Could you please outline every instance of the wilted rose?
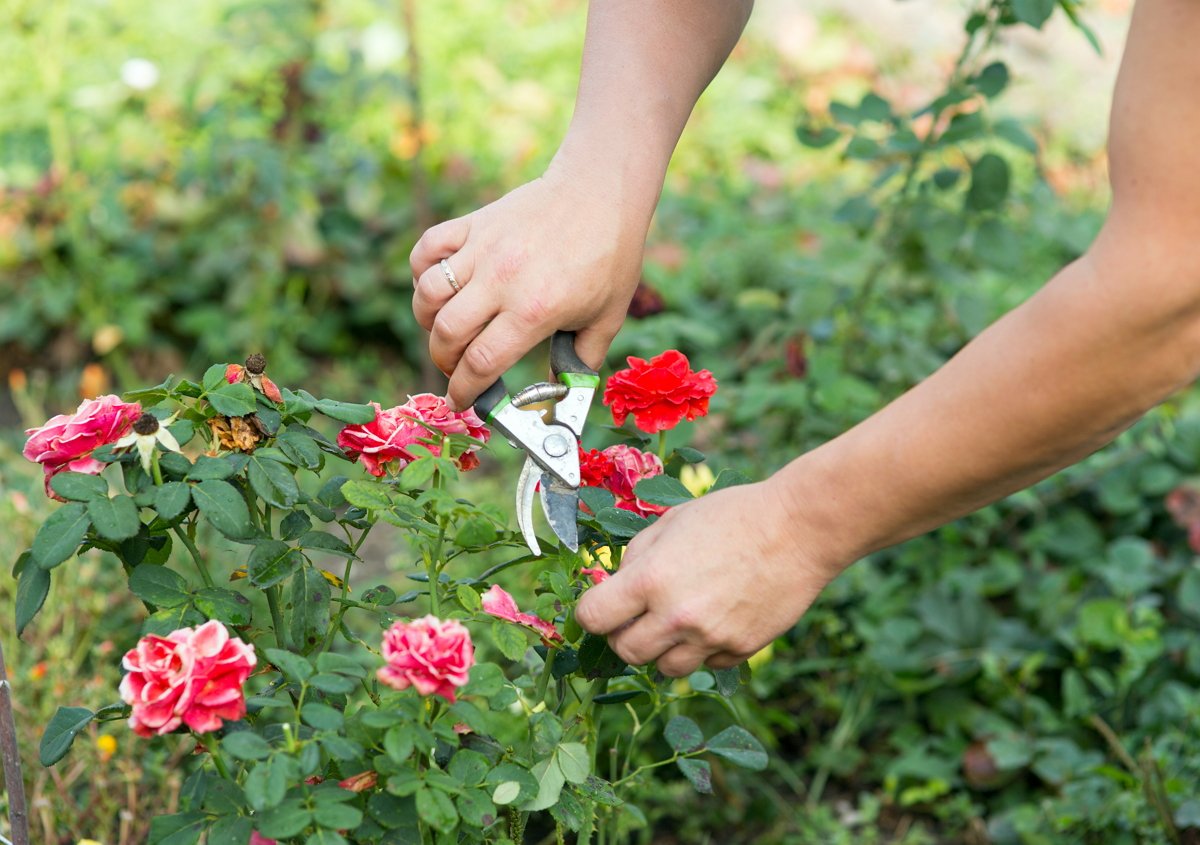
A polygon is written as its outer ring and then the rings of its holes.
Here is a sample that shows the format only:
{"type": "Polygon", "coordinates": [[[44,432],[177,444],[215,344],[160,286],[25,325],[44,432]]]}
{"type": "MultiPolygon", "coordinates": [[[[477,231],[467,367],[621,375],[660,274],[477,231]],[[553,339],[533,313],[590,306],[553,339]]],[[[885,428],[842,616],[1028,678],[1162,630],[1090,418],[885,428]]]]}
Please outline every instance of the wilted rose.
{"type": "Polygon", "coordinates": [[[382,682],[401,691],[412,685],[422,695],[438,695],[453,703],[456,699],[456,689],[467,683],[471,666],[475,663],[473,647],[469,632],[461,623],[452,620],[442,621],[431,615],[409,621],[397,621],[383,634],[382,655],[387,664],[378,670],[377,675],[382,682]]]}
{"type": "Polygon", "coordinates": [[[28,439],[22,453],[27,459],[42,464],[45,472],[45,488],[48,495],[57,498],[49,486],[50,479],[57,473],[67,470],[90,474],[99,474],[106,465],[90,457],[92,451],[101,446],[115,442],[129,432],[133,422],[142,412],[140,403],[124,403],[115,394],[82,401],[74,414],[56,416],[40,427],[27,430],[28,439]]]}
{"type": "Polygon", "coordinates": [[[538,633],[547,641],[562,641],[562,636],[554,625],[533,614],[521,612],[512,596],[498,585],[494,585],[482,595],[482,608],[484,612],[494,617],[526,627],[538,633]]]}
{"type": "Polygon", "coordinates": [[[649,434],[672,429],[683,419],[694,420],[707,414],[710,397],[716,392],[717,384],[709,370],[693,371],[686,356],[676,350],[668,350],[648,361],[632,356],[627,359],[629,367],[613,374],[608,381],[604,394],[604,404],[611,407],[614,421],[620,427],[631,413],[638,428],[649,434]]]}
{"type": "Polygon", "coordinates": [[[253,646],[231,636],[221,622],[214,620],[195,628],[181,628],[164,637],[149,634],[122,658],[126,674],[120,685],[121,698],[132,707],[129,727],[142,737],[170,733],[183,724],[199,734],[220,729],[223,720],[237,721],[246,714],[243,685],[257,663],[253,646]]]}

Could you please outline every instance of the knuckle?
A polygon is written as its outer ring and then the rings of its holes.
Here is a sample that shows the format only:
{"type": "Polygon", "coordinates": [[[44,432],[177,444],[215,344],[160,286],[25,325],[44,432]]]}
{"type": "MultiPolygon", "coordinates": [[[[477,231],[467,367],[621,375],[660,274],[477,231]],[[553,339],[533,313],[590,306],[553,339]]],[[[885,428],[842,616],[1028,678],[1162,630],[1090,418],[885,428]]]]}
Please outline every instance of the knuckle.
{"type": "Polygon", "coordinates": [[[525,327],[539,327],[548,323],[552,315],[550,306],[545,300],[539,297],[533,297],[521,303],[516,312],[517,317],[525,327]]]}
{"type": "Polygon", "coordinates": [[[575,616],[576,620],[585,630],[594,633],[600,628],[601,622],[599,611],[593,602],[588,601],[586,594],[580,601],[575,610],[575,616]]]}
{"type": "Polygon", "coordinates": [[[478,341],[471,344],[466,350],[463,356],[463,363],[471,372],[483,375],[491,375],[494,371],[497,360],[497,356],[491,347],[478,341]]]}
{"type": "Polygon", "coordinates": [[[667,617],[667,624],[672,631],[693,635],[707,635],[702,626],[702,617],[695,606],[685,603],[672,608],[667,617]]]}
{"type": "Polygon", "coordinates": [[[432,321],[430,330],[434,341],[440,346],[444,346],[450,344],[458,335],[458,330],[452,318],[445,315],[445,312],[439,312],[432,321]]]}

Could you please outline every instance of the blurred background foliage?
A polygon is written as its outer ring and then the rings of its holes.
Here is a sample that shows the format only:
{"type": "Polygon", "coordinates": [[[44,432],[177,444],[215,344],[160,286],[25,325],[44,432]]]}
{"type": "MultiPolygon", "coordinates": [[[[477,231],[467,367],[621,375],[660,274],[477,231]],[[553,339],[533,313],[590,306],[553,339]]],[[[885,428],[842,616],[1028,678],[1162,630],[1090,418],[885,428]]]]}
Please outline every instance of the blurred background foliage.
{"type": "MultiPolygon", "coordinates": [[[[442,388],[409,310],[408,250],[425,226],[475,208],[541,172],[570,116],[586,10],[581,3],[545,0],[500,6],[475,0],[200,0],[180,5],[127,0],[2,0],[0,100],[0,416],[0,543],[19,551],[47,512],[38,471],[20,460],[21,430],[93,393],[127,389],[263,350],[277,379],[359,402],[442,388]]],[[[695,444],[758,477],[850,426],[923,377],[1088,246],[1105,210],[1103,139],[1107,102],[1129,8],[1125,0],[856,1],[761,0],[749,33],[699,106],[674,160],[648,246],[643,283],[609,363],[677,346],[722,382],[695,444]]],[[[1093,459],[1005,502],[852,567],[790,634],[755,659],[752,693],[736,700],[740,716],[776,752],[766,777],[717,770],[718,802],[700,803],[684,781],[654,781],[641,804],[643,843],[1200,843],[1200,569],[1188,534],[1200,520],[1190,482],[1200,463],[1200,410],[1191,394],[1176,398],[1093,459]]],[[[82,584],[56,585],[49,607],[20,644],[0,625],[25,722],[42,723],[67,687],[80,705],[103,706],[115,697],[116,658],[136,637],[137,611],[109,593],[121,571],[97,554],[82,584]]],[[[138,843],[148,814],[169,809],[179,790],[171,758],[110,729],[72,771],[38,769],[25,736],[37,827],[44,842],[138,843]]],[[[513,469],[500,454],[479,495],[501,503],[513,469]]],[[[378,548],[379,567],[405,567],[404,549],[378,548]]],[[[11,614],[14,583],[0,578],[0,612],[11,614]]]]}

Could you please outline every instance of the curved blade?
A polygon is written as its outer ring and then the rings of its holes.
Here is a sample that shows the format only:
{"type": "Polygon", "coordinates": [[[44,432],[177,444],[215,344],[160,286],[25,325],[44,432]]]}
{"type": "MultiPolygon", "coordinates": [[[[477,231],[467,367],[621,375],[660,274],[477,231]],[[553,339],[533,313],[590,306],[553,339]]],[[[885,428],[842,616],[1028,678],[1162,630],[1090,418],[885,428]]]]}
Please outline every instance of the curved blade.
{"type": "Polygon", "coordinates": [[[531,459],[527,458],[523,466],[516,489],[516,504],[518,524],[527,545],[534,555],[541,556],[541,550],[533,527],[532,518],[533,503],[538,481],[541,474],[531,459]]]}
{"type": "Polygon", "coordinates": [[[578,510],[579,500],[577,488],[562,484],[549,472],[541,474],[541,485],[540,492],[542,507],[552,529],[562,544],[573,552],[578,551],[578,510]]]}

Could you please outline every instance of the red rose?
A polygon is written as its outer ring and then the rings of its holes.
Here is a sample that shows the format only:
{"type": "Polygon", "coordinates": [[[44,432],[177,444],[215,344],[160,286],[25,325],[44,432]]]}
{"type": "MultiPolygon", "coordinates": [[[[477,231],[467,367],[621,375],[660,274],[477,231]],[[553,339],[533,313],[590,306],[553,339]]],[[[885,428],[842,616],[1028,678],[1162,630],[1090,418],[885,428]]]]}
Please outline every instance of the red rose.
{"type": "MultiPolygon", "coordinates": [[[[485,443],[490,437],[490,431],[471,408],[461,413],[451,410],[444,398],[427,393],[413,396],[403,405],[385,410],[376,402],[370,403],[376,408],[376,419],[367,424],[346,426],[338,435],[337,443],[351,458],[360,460],[371,474],[381,477],[388,468],[394,472],[400,471],[418,456],[409,448],[420,443],[436,456],[441,454],[440,435],[463,435],[485,443]]],[[[469,471],[479,466],[478,444],[473,444],[453,458],[460,470],[469,471]]]]}
{"type": "Polygon", "coordinates": [[[456,689],[467,683],[470,669],[475,663],[473,647],[468,630],[459,622],[452,620],[442,621],[431,615],[408,621],[397,621],[383,634],[382,655],[387,664],[378,670],[377,675],[382,682],[396,689],[403,690],[412,685],[422,696],[437,695],[452,703],[456,700],[456,689]]]}
{"type": "Polygon", "coordinates": [[[106,465],[90,457],[92,451],[101,446],[114,443],[130,431],[133,421],[143,413],[139,403],[124,403],[115,394],[82,401],[74,414],[55,416],[40,427],[27,430],[28,440],[22,452],[25,458],[44,465],[46,494],[58,499],[49,486],[52,476],[66,470],[96,475],[102,471],[106,465]]]}
{"type": "Polygon", "coordinates": [[[638,428],[650,434],[671,429],[684,419],[694,420],[707,414],[709,400],[716,390],[716,382],[709,370],[693,371],[685,355],[676,350],[668,350],[648,361],[634,357],[627,358],[629,368],[614,373],[607,383],[604,394],[604,404],[611,407],[615,423],[620,427],[631,413],[638,428]]]}
{"type": "Polygon", "coordinates": [[[232,638],[221,622],[213,620],[195,628],[181,628],[164,637],[148,635],[123,657],[123,665],[127,672],[120,685],[121,698],[133,708],[129,722],[132,731],[142,736],[168,734],[183,725],[200,734],[220,729],[223,720],[237,721],[246,714],[243,685],[256,664],[254,648],[237,638],[232,638]]]}
{"type": "Polygon", "coordinates": [[[615,506],[643,516],[660,515],[666,512],[667,507],[644,502],[636,498],[634,490],[639,481],[662,474],[664,469],[660,459],[654,454],[623,444],[617,444],[602,451],[592,450],[588,452],[580,450],[581,486],[598,487],[608,490],[616,498],[615,506]]]}

